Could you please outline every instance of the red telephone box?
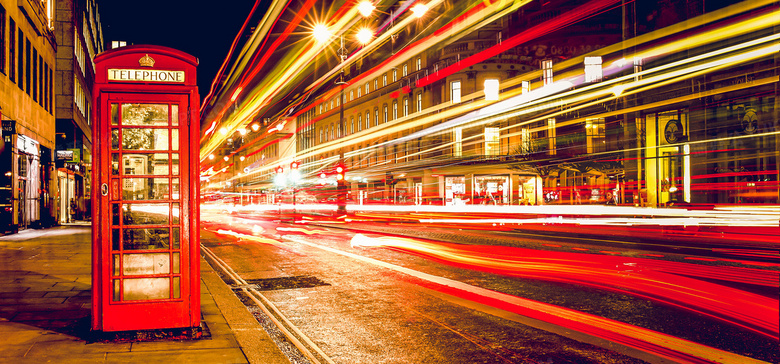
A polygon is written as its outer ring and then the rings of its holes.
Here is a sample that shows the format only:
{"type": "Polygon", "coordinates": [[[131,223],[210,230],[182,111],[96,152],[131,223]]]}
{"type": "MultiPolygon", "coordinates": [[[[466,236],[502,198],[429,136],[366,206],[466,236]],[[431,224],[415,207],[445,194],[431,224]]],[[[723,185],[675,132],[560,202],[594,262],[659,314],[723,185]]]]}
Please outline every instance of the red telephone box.
{"type": "Polygon", "coordinates": [[[93,164],[91,194],[93,223],[92,272],[92,329],[100,331],[123,331],[189,328],[199,327],[200,321],[199,176],[199,97],[196,84],[197,58],[182,52],[161,46],[136,45],[105,51],[95,58],[96,73],[93,94],[93,164]]]}

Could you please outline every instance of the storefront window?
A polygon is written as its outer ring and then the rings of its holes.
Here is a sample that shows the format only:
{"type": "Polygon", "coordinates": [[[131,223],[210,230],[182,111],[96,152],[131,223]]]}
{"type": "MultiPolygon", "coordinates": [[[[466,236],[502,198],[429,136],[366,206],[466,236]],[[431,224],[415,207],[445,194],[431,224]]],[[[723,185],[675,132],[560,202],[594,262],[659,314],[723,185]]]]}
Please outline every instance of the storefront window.
{"type": "Polygon", "coordinates": [[[475,176],[473,190],[474,204],[489,205],[500,205],[509,203],[509,176],[475,176]]]}

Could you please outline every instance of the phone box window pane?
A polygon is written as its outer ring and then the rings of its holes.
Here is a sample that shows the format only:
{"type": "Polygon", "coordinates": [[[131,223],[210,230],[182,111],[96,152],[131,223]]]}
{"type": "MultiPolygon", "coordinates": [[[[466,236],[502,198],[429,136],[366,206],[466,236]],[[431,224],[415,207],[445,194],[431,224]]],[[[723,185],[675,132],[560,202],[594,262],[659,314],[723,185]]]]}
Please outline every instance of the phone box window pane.
{"type": "Polygon", "coordinates": [[[139,228],[133,229],[123,229],[123,244],[125,250],[145,250],[168,249],[169,243],[169,229],[165,228],[147,228],[145,229],[139,228]]]}
{"type": "Polygon", "coordinates": [[[111,125],[118,125],[118,105],[116,104],[111,104],[111,125]]]}
{"type": "Polygon", "coordinates": [[[122,125],[142,125],[146,126],[163,125],[168,126],[168,104],[122,104],[122,125]]]}
{"type": "Polygon", "coordinates": [[[112,250],[116,251],[120,250],[120,242],[121,244],[120,235],[120,230],[118,229],[112,229],[112,250]]]}
{"type": "Polygon", "coordinates": [[[175,274],[179,274],[180,272],[180,253],[176,252],[175,252],[173,253],[172,254],[172,263],[171,261],[172,269],[172,273],[175,274]]]}
{"type": "Polygon", "coordinates": [[[124,154],[122,164],[124,175],[168,175],[169,171],[168,153],[154,153],[152,154],[124,154]]]}
{"type": "Polygon", "coordinates": [[[172,224],[179,224],[179,216],[180,211],[179,207],[179,203],[173,203],[172,212],[172,224]]]}
{"type": "Polygon", "coordinates": [[[171,144],[171,150],[178,150],[179,148],[179,130],[177,129],[173,129],[175,130],[171,130],[172,135],[171,144]]]}
{"type": "Polygon", "coordinates": [[[120,209],[118,204],[112,204],[112,225],[117,226],[119,225],[120,217],[120,209]]]}
{"type": "Polygon", "coordinates": [[[180,247],[180,229],[178,228],[172,228],[172,234],[171,239],[172,249],[179,249],[180,247]]]}
{"type": "Polygon", "coordinates": [[[111,140],[111,149],[113,150],[117,150],[119,145],[119,130],[117,129],[112,129],[111,132],[112,135],[111,140]]]}
{"type": "Polygon", "coordinates": [[[167,178],[125,178],[123,181],[123,200],[154,200],[169,199],[169,183],[167,178]]]}
{"type": "Polygon", "coordinates": [[[173,277],[173,287],[172,298],[176,299],[180,298],[180,277],[173,277]]]}
{"type": "Polygon", "coordinates": [[[117,154],[112,154],[112,175],[119,175],[119,155],[117,154]]]}
{"type": "Polygon", "coordinates": [[[118,276],[120,271],[120,263],[119,254],[114,254],[113,257],[113,274],[114,276],[118,276]]]}
{"type": "Polygon", "coordinates": [[[127,150],[168,150],[169,146],[169,134],[168,129],[151,129],[129,128],[124,128],[122,131],[122,147],[127,150]]]}
{"type": "Polygon", "coordinates": [[[171,196],[170,198],[174,200],[178,200],[180,197],[180,187],[179,180],[178,178],[174,178],[172,179],[171,188],[171,196]]]}
{"type": "Polygon", "coordinates": [[[126,204],[122,205],[123,211],[123,223],[126,225],[169,225],[169,204],[165,203],[150,203],[148,204],[140,203],[134,204],[126,204]]]}
{"type": "Polygon", "coordinates": [[[172,125],[174,126],[178,126],[179,124],[179,110],[178,105],[171,105],[171,117],[172,125]]]}
{"type": "Polygon", "coordinates": [[[124,254],[122,257],[122,271],[124,275],[151,275],[168,274],[170,273],[171,265],[169,253],[143,253],[139,254],[124,254]]]}
{"type": "Polygon", "coordinates": [[[171,167],[172,175],[179,175],[179,154],[177,153],[172,153],[171,167]]]}
{"type": "Polygon", "coordinates": [[[114,279],[113,282],[113,301],[120,301],[120,286],[121,284],[119,279],[114,279]]]}
{"type": "Polygon", "coordinates": [[[135,278],[133,279],[124,279],[123,290],[123,296],[125,301],[145,300],[164,299],[168,299],[170,296],[170,282],[169,278],[135,278]]]}

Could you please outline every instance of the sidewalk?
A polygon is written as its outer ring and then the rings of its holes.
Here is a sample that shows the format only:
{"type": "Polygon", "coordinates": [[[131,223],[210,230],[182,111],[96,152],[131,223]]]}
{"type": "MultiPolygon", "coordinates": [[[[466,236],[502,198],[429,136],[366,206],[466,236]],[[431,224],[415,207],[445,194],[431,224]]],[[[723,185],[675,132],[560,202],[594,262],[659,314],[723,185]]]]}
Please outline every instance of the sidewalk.
{"type": "Polygon", "coordinates": [[[77,223],[43,230],[26,230],[14,235],[0,236],[0,338],[0,363],[28,362],[33,363],[152,363],[156,362],[213,363],[290,363],[245,307],[205,261],[201,259],[201,305],[203,320],[208,331],[204,331],[204,337],[197,340],[169,340],[138,342],[90,342],[91,286],[91,225],[77,223]]]}

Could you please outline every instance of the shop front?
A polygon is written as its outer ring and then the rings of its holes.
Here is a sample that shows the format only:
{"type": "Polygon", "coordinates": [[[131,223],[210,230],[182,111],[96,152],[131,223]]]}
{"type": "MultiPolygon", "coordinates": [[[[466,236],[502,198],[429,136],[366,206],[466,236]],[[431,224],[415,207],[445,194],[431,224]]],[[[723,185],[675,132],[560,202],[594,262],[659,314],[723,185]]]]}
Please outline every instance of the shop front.
{"type": "Polygon", "coordinates": [[[473,181],[472,199],[473,204],[488,205],[504,205],[509,204],[511,193],[510,177],[507,175],[475,175],[473,181]]]}

